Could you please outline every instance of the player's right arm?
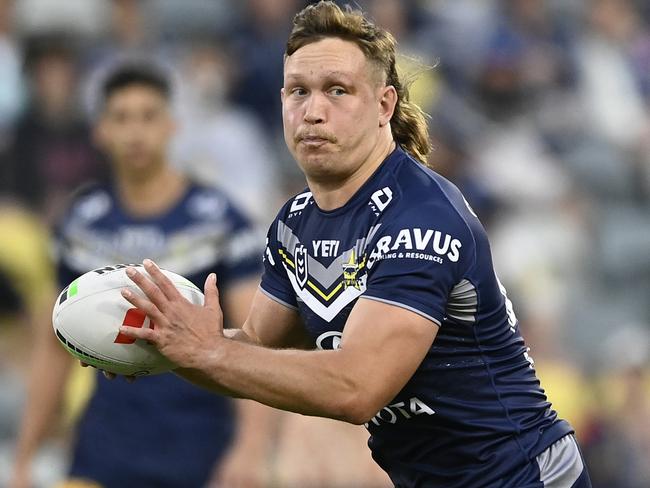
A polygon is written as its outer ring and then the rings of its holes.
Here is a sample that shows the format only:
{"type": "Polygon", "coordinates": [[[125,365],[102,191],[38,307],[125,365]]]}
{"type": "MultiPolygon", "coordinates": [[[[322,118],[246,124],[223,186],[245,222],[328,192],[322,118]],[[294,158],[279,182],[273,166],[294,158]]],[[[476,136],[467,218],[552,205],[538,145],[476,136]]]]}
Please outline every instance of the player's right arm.
{"type": "MultiPolygon", "coordinates": [[[[144,260],[144,266],[151,279],[131,267],[125,272],[143,292],[145,297],[124,288],[121,293],[127,300],[155,320],[156,329],[120,326],[120,332],[137,339],[151,341],[161,353],[180,366],[197,372],[202,378],[201,384],[216,392],[242,398],[249,398],[273,407],[307,415],[327,417],[357,423],[366,423],[404,387],[426,355],[437,332],[438,320],[401,307],[374,300],[359,300],[346,322],[340,348],[331,350],[305,351],[254,346],[223,337],[222,316],[215,276],[211,273],[205,284],[205,302],[203,306],[193,304],[183,297],[168,277],[151,260],[144,260]]],[[[269,330],[278,325],[278,318],[265,315],[263,330],[269,330]]],[[[255,300],[272,301],[268,296],[259,293],[255,300]]]]}
{"type": "MultiPolygon", "coordinates": [[[[224,336],[230,339],[271,348],[285,348],[306,349],[310,348],[310,343],[300,318],[296,310],[287,307],[269,298],[258,289],[254,298],[247,318],[240,329],[223,329],[224,336]]],[[[199,371],[188,369],[179,368],[174,371],[187,380],[198,385],[216,392],[214,382],[206,378],[199,371]]],[[[234,396],[232,392],[224,390],[219,393],[234,396]]]]}
{"type": "Polygon", "coordinates": [[[268,298],[265,294],[258,289],[251,306],[248,316],[241,329],[240,335],[234,334],[230,337],[248,342],[273,348],[286,348],[307,349],[312,347],[297,311],[268,298]],[[271,328],[268,324],[274,324],[271,328]],[[245,339],[241,334],[245,334],[245,339]]]}
{"type": "Polygon", "coordinates": [[[27,393],[26,402],[16,444],[14,466],[9,488],[27,488],[31,486],[31,463],[42,442],[56,418],[73,359],[57,342],[56,338],[51,329],[50,312],[49,308],[38,313],[34,320],[34,345],[32,353],[31,366],[27,382],[27,393]]]}
{"type": "MultiPolygon", "coordinates": [[[[273,222],[267,236],[267,244],[264,254],[264,261],[265,271],[260,288],[256,292],[246,319],[240,328],[223,330],[223,335],[228,338],[247,343],[272,348],[310,349],[314,347],[313,342],[308,337],[298,313],[293,292],[279,270],[280,256],[277,250],[277,222],[273,222]],[[270,288],[274,290],[277,299],[270,299],[264,288],[270,288]]],[[[205,387],[214,391],[214,383],[206,379],[198,372],[185,369],[177,369],[176,372],[191,382],[205,387]]],[[[223,394],[232,395],[230,391],[222,391],[223,394]]]]}

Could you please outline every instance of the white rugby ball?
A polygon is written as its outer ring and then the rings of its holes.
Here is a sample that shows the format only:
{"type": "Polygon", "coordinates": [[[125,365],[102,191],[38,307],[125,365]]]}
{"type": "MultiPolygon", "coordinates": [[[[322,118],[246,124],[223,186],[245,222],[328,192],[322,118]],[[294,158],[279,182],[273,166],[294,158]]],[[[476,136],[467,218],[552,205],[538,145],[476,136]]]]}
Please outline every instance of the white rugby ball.
{"type": "MultiPolygon", "coordinates": [[[[157,374],[171,370],[173,366],[153,345],[141,340],[135,340],[119,332],[119,327],[123,325],[135,327],[152,327],[151,319],[121,296],[120,289],[127,288],[140,295],[144,295],[125,273],[127,266],[134,266],[142,273],[148,276],[142,265],[115,264],[90,271],[77,278],[62,291],[55,303],[52,317],[54,332],[67,351],[75,357],[92,366],[115,374],[140,376],[157,374]]],[[[204,301],[203,293],[191,282],[178,274],[166,270],[162,270],[165,275],[170,278],[182,295],[192,303],[202,305],[204,301]]]]}

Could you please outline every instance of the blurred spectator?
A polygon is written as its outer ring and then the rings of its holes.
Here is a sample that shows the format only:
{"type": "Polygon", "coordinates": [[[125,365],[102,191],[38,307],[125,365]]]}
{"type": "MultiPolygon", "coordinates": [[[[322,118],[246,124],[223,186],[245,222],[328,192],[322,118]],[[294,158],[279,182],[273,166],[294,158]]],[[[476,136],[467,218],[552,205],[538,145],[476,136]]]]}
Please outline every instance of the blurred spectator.
{"type": "Polygon", "coordinates": [[[293,16],[306,2],[302,0],[246,0],[246,8],[245,23],[236,35],[235,54],[240,64],[240,74],[234,95],[235,100],[254,111],[260,118],[271,135],[281,134],[281,106],[280,93],[283,83],[283,55],[293,16]]]}
{"type": "MultiPolygon", "coordinates": [[[[175,72],[175,65],[177,58],[174,48],[174,43],[165,38],[160,30],[162,21],[161,17],[164,4],[155,0],[111,0],[110,5],[110,14],[106,32],[89,43],[80,53],[80,67],[85,76],[80,81],[82,105],[85,114],[93,118],[102,110],[97,105],[99,85],[109,72],[122,64],[138,64],[145,60],[153,61],[169,70],[171,73],[175,72]]],[[[169,37],[180,42],[172,33],[169,37]]]]}
{"type": "Polygon", "coordinates": [[[442,89],[440,99],[431,115],[430,132],[433,145],[433,150],[429,157],[429,163],[434,170],[456,184],[485,226],[489,228],[498,209],[498,199],[485,184],[481,179],[475,176],[474,167],[476,163],[473,159],[474,155],[470,152],[472,139],[482,132],[485,123],[480,114],[472,110],[466,103],[447,88],[442,89]]]}
{"type": "Polygon", "coordinates": [[[649,34],[632,0],[595,0],[587,4],[587,31],[581,42],[579,56],[581,71],[581,94],[585,110],[586,122],[597,137],[602,137],[608,142],[629,148],[637,144],[641,137],[648,129],[648,111],[643,97],[650,71],[650,54],[642,52],[642,44],[647,46],[650,41],[649,34]]]}
{"type": "Polygon", "coordinates": [[[477,68],[482,62],[484,51],[484,47],[487,43],[494,23],[495,9],[494,1],[476,0],[429,0],[422,3],[432,19],[432,25],[427,30],[428,44],[423,45],[432,52],[433,57],[440,60],[440,70],[449,84],[456,91],[464,95],[471,91],[471,81],[476,75],[477,68]]]}
{"type": "Polygon", "coordinates": [[[92,145],[90,129],[80,114],[77,99],[78,92],[75,50],[71,40],[61,35],[46,35],[33,38],[26,44],[25,67],[30,85],[30,99],[28,108],[18,121],[6,158],[9,191],[22,202],[43,215],[49,221],[61,211],[71,191],[81,183],[100,174],[103,168],[98,154],[92,145]]]}
{"type": "Polygon", "coordinates": [[[396,39],[398,43],[398,68],[402,79],[409,83],[409,95],[412,100],[426,110],[433,105],[438,95],[438,81],[433,67],[436,63],[435,57],[421,45],[420,28],[428,24],[428,16],[423,12],[416,9],[415,3],[411,1],[387,0],[364,0],[359,3],[376,24],[388,30],[396,39]]]}
{"type": "Polygon", "coordinates": [[[545,92],[573,84],[576,76],[574,61],[574,40],[568,29],[570,25],[559,16],[553,16],[548,3],[535,0],[501,0],[502,15],[493,34],[495,42],[510,42],[518,45],[522,52],[522,73],[525,90],[529,95],[540,96],[545,92]]]}
{"type": "Polygon", "coordinates": [[[3,287],[6,292],[5,296],[3,311],[7,311],[31,313],[44,305],[49,309],[49,301],[54,290],[53,272],[49,258],[49,251],[47,243],[49,239],[48,231],[38,219],[33,214],[18,206],[0,201],[0,226],[3,230],[0,245],[0,270],[6,280],[3,287]]]}
{"type": "MultiPolygon", "coordinates": [[[[48,254],[48,233],[38,217],[20,207],[4,202],[0,202],[0,291],[0,486],[6,486],[11,468],[8,463],[21,412],[24,406],[26,373],[33,345],[34,329],[41,323],[48,322],[51,312],[51,298],[55,293],[54,273],[48,254]]],[[[53,482],[52,476],[42,470],[44,461],[56,468],[58,458],[50,452],[43,452],[37,463],[38,479],[47,483],[53,482]]]]}
{"type": "Polygon", "coordinates": [[[141,53],[148,49],[155,49],[158,38],[154,23],[155,19],[151,14],[149,2],[138,0],[113,0],[110,4],[110,14],[106,17],[110,19],[104,36],[98,37],[96,45],[91,45],[91,49],[87,53],[85,61],[92,66],[96,66],[116,57],[136,53],[141,53]]]}
{"type": "Polygon", "coordinates": [[[564,160],[589,198],[590,208],[589,230],[592,238],[582,291],[571,310],[575,336],[592,350],[598,344],[593,338],[597,336],[607,337],[613,333],[611,322],[650,322],[650,310],[647,305],[650,294],[650,232],[647,177],[648,172],[647,144],[650,127],[650,113],[637,73],[648,72],[634,55],[634,47],[648,38],[648,25],[644,24],[634,2],[625,0],[596,0],[587,4],[583,12],[586,29],[579,39],[578,50],[579,83],[576,97],[581,103],[582,134],[564,154],[564,160]]]}
{"type": "Polygon", "coordinates": [[[7,129],[13,122],[22,105],[23,98],[22,79],[20,61],[19,44],[14,36],[13,15],[14,0],[0,0],[0,153],[6,145],[7,129]]]}
{"type": "Polygon", "coordinates": [[[609,339],[604,342],[601,351],[606,367],[601,367],[599,372],[598,391],[599,416],[591,426],[584,444],[586,458],[594,486],[601,486],[610,488],[644,488],[650,485],[650,416],[650,368],[650,333],[647,326],[630,324],[623,326],[613,333],[609,339]]]}
{"type": "Polygon", "coordinates": [[[16,19],[18,28],[23,36],[29,36],[56,30],[93,38],[106,30],[106,21],[109,17],[108,12],[111,0],[67,0],[63,2],[55,0],[18,0],[16,4],[16,19]]]}
{"type": "Polygon", "coordinates": [[[303,0],[246,0],[242,17],[243,23],[233,34],[233,57],[238,60],[237,74],[232,95],[233,101],[254,113],[259,119],[272,144],[272,148],[280,165],[279,175],[283,191],[288,194],[298,193],[305,185],[303,176],[298,170],[287,150],[283,140],[280,91],[283,85],[283,56],[293,17],[307,2],[303,0]]]}
{"type": "Polygon", "coordinates": [[[524,52],[520,43],[500,40],[489,49],[476,80],[475,105],[486,117],[484,129],[471,143],[476,162],[475,170],[479,178],[496,195],[506,203],[521,206],[536,206],[546,203],[551,204],[568,193],[570,182],[542,138],[531,110],[532,100],[526,95],[524,52]]]}
{"type": "Polygon", "coordinates": [[[234,33],[233,27],[239,24],[242,12],[245,7],[238,2],[230,0],[213,1],[197,0],[185,0],[181,2],[174,0],[147,0],[145,7],[148,12],[148,16],[154,17],[159,35],[165,39],[182,39],[211,36],[221,36],[234,33]]]}
{"type": "Polygon", "coordinates": [[[267,133],[254,115],[228,101],[233,81],[233,61],[225,43],[191,43],[181,61],[180,67],[181,79],[179,84],[181,99],[179,104],[180,118],[180,132],[175,141],[175,159],[179,168],[205,183],[222,187],[237,204],[265,225],[271,221],[283,196],[279,192],[278,164],[267,133]]]}

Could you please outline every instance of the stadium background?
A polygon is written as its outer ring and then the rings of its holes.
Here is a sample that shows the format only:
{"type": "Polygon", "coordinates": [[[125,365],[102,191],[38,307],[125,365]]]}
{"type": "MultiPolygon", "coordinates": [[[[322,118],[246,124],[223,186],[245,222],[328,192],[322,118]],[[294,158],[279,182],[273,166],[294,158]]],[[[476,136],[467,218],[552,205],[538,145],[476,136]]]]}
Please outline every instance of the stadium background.
{"type": "MultiPolygon", "coordinates": [[[[413,96],[431,115],[431,133],[436,149],[430,158],[435,168],[460,186],[488,229],[498,272],[512,299],[540,377],[554,405],[577,429],[595,486],[613,488],[650,487],[650,11],[650,2],[641,0],[360,0],[354,2],[395,35],[400,44],[402,72],[414,78],[413,96]]],[[[47,256],[47,233],[75,186],[106,171],[90,137],[97,80],[118,59],[156,58],[173,71],[178,94],[175,106],[182,130],[172,144],[175,164],[205,181],[219,183],[265,227],[282,200],[305,185],[282,141],[279,91],[282,81],[282,55],[292,15],[306,3],[301,0],[0,0],[0,331],[0,487],[8,476],[21,408],[35,322],[48,319],[51,273],[47,256]]],[[[36,478],[44,487],[60,476],[71,428],[64,420],[38,457],[36,478]]],[[[339,461],[334,455],[327,464],[333,473],[339,461]]],[[[318,446],[303,446],[305,451],[319,454],[318,446]]]]}

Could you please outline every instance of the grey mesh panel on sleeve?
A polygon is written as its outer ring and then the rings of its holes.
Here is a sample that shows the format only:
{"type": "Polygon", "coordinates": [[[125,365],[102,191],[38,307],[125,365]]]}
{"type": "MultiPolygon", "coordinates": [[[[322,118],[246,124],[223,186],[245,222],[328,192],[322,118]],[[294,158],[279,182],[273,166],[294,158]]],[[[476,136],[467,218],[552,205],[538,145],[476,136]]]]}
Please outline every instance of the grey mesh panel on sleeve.
{"type": "Polygon", "coordinates": [[[450,294],[447,306],[446,315],[460,322],[467,323],[474,323],[476,320],[476,315],[478,308],[478,295],[475,287],[468,279],[464,279],[454,286],[450,294]]]}
{"type": "Polygon", "coordinates": [[[540,472],[540,480],[543,484],[544,488],[570,488],[580,476],[584,468],[583,462],[575,440],[574,436],[570,434],[563,437],[557,441],[536,457],[540,472]]]}

